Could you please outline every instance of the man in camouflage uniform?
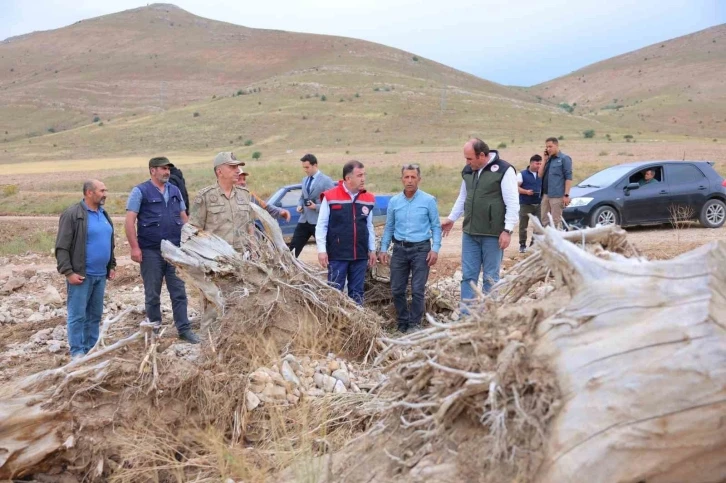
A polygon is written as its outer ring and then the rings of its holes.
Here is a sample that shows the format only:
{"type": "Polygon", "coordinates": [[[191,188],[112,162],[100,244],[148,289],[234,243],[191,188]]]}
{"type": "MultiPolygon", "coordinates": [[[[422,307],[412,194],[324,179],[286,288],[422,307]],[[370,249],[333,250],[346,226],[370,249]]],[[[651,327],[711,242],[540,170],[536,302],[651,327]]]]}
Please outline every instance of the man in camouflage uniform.
{"type": "Polygon", "coordinates": [[[254,217],[250,205],[251,199],[249,191],[245,188],[237,185],[240,174],[240,166],[244,166],[244,162],[238,160],[232,152],[220,152],[214,159],[214,171],[217,179],[216,183],[201,190],[193,201],[190,214],[189,223],[200,229],[210,232],[222,238],[237,251],[243,251],[247,245],[247,237],[254,234],[254,217]]]}

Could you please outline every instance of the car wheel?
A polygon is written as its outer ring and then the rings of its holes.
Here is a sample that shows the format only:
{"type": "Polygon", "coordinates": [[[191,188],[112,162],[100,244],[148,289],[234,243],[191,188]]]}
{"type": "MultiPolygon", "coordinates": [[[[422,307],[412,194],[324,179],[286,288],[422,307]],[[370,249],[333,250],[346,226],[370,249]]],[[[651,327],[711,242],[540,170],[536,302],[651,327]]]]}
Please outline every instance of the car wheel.
{"type": "Polygon", "coordinates": [[[700,223],[705,227],[710,228],[718,228],[722,226],[726,220],[726,205],[723,201],[716,199],[711,199],[706,202],[701,211],[699,219],[700,223]]]}
{"type": "Polygon", "coordinates": [[[591,216],[590,222],[590,226],[594,227],[598,225],[604,226],[613,225],[619,224],[619,216],[617,211],[613,207],[605,205],[607,206],[602,206],[595,210],[591,216]]]}

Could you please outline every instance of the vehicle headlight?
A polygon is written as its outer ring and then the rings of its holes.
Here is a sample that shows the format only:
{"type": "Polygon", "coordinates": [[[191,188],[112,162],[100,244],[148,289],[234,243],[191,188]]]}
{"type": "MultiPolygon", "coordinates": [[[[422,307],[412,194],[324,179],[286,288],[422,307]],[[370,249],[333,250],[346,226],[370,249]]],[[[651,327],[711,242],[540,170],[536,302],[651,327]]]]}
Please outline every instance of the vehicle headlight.
{"type": "Polygon", "coordinates": [[[593,199],[592,197],[577,197],[572,199],[569,205],[569,207],[579,207],[588,205],[593,199]]]}

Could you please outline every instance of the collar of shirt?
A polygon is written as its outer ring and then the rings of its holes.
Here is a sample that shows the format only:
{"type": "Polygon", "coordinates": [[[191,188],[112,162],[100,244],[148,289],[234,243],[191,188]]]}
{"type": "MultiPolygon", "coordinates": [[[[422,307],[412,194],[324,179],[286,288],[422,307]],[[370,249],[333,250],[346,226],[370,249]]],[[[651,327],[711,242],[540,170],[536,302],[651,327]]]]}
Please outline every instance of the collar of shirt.
{"type": "Polygon", "coordinates": [[[352,200],[360,194],[360,191],[353,193],[349,190],[348,189],[344,181],[342,184],[345,192],[348,193],[351,198],[352,200]]]}
{"type": "Polygon", "coordinates": [[[489,158],[486,164],[476,172],[480,175],[481,171],[487,166],[495,160],[496,160],[497,156],[496,153],[490,153],[489,156],[489,158]]]}
{"type": "Polygon", "coordinates": [[[97,210],[93,210],[89,207],[87,205],[85,202],[85,200],[81,200],[81,203],[84,208],[85,209],[90,212],[97,213],[103,213],[104,209],[103,211],[102,205],[101,207],[100,204],[97,210]]]}

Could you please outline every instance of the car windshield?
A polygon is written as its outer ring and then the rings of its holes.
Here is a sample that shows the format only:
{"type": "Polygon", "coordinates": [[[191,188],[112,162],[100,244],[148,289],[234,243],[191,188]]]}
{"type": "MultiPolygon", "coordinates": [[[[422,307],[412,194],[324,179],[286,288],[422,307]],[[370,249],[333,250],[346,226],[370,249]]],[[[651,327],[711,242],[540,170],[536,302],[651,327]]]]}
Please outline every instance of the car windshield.
{"type": "Polygon", "coordinates": [[[630,171],[633,167],[619,166],[614,166],[598,172],[579,183],[577,186],[584,188],[598,188],[610,186],[630,171]]]}

